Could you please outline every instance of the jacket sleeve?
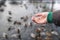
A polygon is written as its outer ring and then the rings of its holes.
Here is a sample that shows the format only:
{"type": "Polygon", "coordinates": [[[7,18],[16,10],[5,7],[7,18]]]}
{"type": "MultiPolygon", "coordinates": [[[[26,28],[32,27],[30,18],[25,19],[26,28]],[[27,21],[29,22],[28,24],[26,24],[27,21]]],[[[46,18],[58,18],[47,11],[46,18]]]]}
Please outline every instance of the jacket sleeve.
{"type": "Polygon", "coordinates": [[[60,10],[53,12],[53,22],[55,25],[60,26],[60,10]]]}

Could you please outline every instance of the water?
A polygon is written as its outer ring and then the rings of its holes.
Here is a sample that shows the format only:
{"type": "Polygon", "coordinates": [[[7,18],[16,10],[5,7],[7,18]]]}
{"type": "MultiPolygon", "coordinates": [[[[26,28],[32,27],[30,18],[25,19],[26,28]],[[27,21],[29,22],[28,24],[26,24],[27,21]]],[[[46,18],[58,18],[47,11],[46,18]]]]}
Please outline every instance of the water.
{"type": "MultiPolygon", "coordinates": [[[[16,34],[16,31],[15,30],[9,31],[8,30],[9,27],[12,26],[16,28],[20,28],[21,32],[21,34],[22,40],[35,40],[31,38],[30,35],[31,33],[35,33],[36,28],[40,27],[40,25],[36,24],[34,24],[34,22],[32,27],[28,27],[25,29],[24,25],[25,21],[24,23],[23,20],[20,19],[20,17],[25,16],[27,15],[29,18],[27,22],[27,23],[31,22],[31,16],[35,15],[34,14],[34,10],[37,14],[37,11],[34,5],[29,3],[27,3],[27,5],[28,9],[25,9],[24,4],[20,5],[13,5],[9,4],[9,1],[6,2],[7,7],[1,7],[4,8],[4,12],[0,12],[0,34],[2,38],[2,33],[6,32],[7,33],[9,34],[9,39],[7,40],[20,40],[16,38],[10,38],[11,35],[16,34]],[[19,21],[23,23],[21,24],[23,25],[13,25],[14,21],[19,21]],[[7,19],[8,17],[12,17],[12,22],[8,22],[7,19]],[[12,13],[12,15],[9,15],[8,12],[9,11],[13,12],[12,13]]],[[[55,28],[55,25],[52,25],[52,26],[54,29],[55,31],[55,29],[59,31],[60,32],[59,28],[60,29],[60,27],[58,28],[55,28]]],[[[1,38],[1,40],[5,40],[7,39],[1,38]]],[[[57,40],[58,40],[57,36],[56,39],[57,40]]],[[[47,29],[49,28],[48,26],[47,29]]],[[[41,11],[40,10],[40,12],[41,12],[41,11]]],[[[51,27],[51,29],[52,29],[52,28],[51,27]]],[[[54,38],[54,40],[55,40],[55,39],[54,38]]]]}

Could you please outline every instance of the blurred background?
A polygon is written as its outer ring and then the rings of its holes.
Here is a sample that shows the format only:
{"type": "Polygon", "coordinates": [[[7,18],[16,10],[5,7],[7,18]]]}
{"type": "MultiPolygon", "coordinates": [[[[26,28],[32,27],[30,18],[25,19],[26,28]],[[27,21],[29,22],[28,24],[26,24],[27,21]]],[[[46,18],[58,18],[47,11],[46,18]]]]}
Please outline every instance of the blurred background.
{"type": "MultiPolygon", "coordinates": [[[[47,30],[43,32],[45,33],[47,31],[51,32],[51,30],[52,30],[56,31],[59,35],[53,37],[53,40],[60,40],[60,35],[59,37],[60,33],[60,27],[56,27],[56,25],[52,24],[46,24],[40,25],[42,24],[36,24],[33,22],[32,22],[31,18],[34,14],[42,12],[47,12],[56,10],[60,10],[59,6],[60,8],[59,4],[60,6],[60,0],[0,0],[0,40],[6,40],[6,39],[2,37],[4,37],[4,33],[7,34],[10,39],[7,40],[20,40],[18,39],[10,37],[15,34],[16,35],[17,34],[16,29],[20,29],[20,32],[22,40],[36,40],[32,38],[31,38],[30,34],[33,33],[37,33],[34,31],[38,28],[41,28],[41,26],[46,26],[44,28],[47,30]]],[[[42,38],[45,39],[45,36],[42,38]]]]}

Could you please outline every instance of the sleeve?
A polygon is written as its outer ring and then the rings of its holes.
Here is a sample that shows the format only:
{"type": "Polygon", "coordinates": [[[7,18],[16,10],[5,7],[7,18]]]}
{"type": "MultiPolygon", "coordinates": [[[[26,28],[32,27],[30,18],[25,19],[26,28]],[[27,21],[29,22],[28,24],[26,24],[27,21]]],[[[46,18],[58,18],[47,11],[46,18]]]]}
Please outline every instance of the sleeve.
{"type": "Polygon", "coordinates": [[[47,21],[48,23],[52,23],[53,21],[53,15],[52,17],[53,13],[52,12],[48,12],[47,21]]]}
{"type": "Polygon", "coordinates": [[[53,18],[53,23],[58,26],[60,26],[60,10],[53,12],[53,16],[52,14],[53,18]]]}

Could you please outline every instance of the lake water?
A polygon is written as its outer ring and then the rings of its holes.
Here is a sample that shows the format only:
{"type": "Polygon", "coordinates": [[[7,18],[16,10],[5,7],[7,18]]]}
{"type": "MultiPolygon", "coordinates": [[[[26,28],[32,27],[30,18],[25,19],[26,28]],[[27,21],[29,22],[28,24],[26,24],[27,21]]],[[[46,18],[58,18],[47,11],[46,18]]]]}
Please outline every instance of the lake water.
{"type": "MultiPolygon", "coordinates": [[[[7,7],[2,6],[3,9],[4,7],[4,12],[0,12],[0,34],[2,38],[2,35],[2,33],[7,32],[5,33],[9,34],[9,37],[13,34],[17,33],[14,31],[16,30],[8,31],[8,29],[11,25],[12,26],[16,28],[20,28],[22,37],[22,40],[35,40],[31,38],[30,35],[31,33],[35,33],[35,29],[39,27],[40,27],[40,25],[33,23],[33,26],[31,27],[24,28],[24,23],[26,22],[23,22],[24,21],[20,19],[20,17],[25,16],[27,15],[29,18],[27,22],[27,23],[31,22],[31,16],[33,16],[35,11],[36,14],[37,12],[38,14],[38,12],[34,5],[29,3],[27,3],[27,8],[28,6],[27,10],[22,3],[22,5],[13,5],[9,4],[9,1],[6,2],[7,7]],[[21,24],[23,25],[13,25],[14,21],[19,21],[23,23],[21,24]],[[8,17],[12,17],[12,22],[9,22],[7,21],[8,17]],[[10,13],[7,11],[11,11],[12,13],[12,15],[7,14],[10,13]]],[[[52,26],[50,27],[46,27],[49,31],[50,29],[51,28],[51,30],[53,26],[53,28],[53,29],[59,32],[60,32],[60,27],[55,28],[57,27],[53,24],[52,25],[52,26]]],[[[12,38],[7,39],[9,40],[18,40],[20,39],[12,38]]],[[[42,10],[42,8],[39,8],[39,12],[43,11],[42,10]]],[[[7,40],[3,38],[0,39],[3,40],[7,40]]],[[[56,39],[53,40],[58,40],[57,36],[56,39]]]]}

